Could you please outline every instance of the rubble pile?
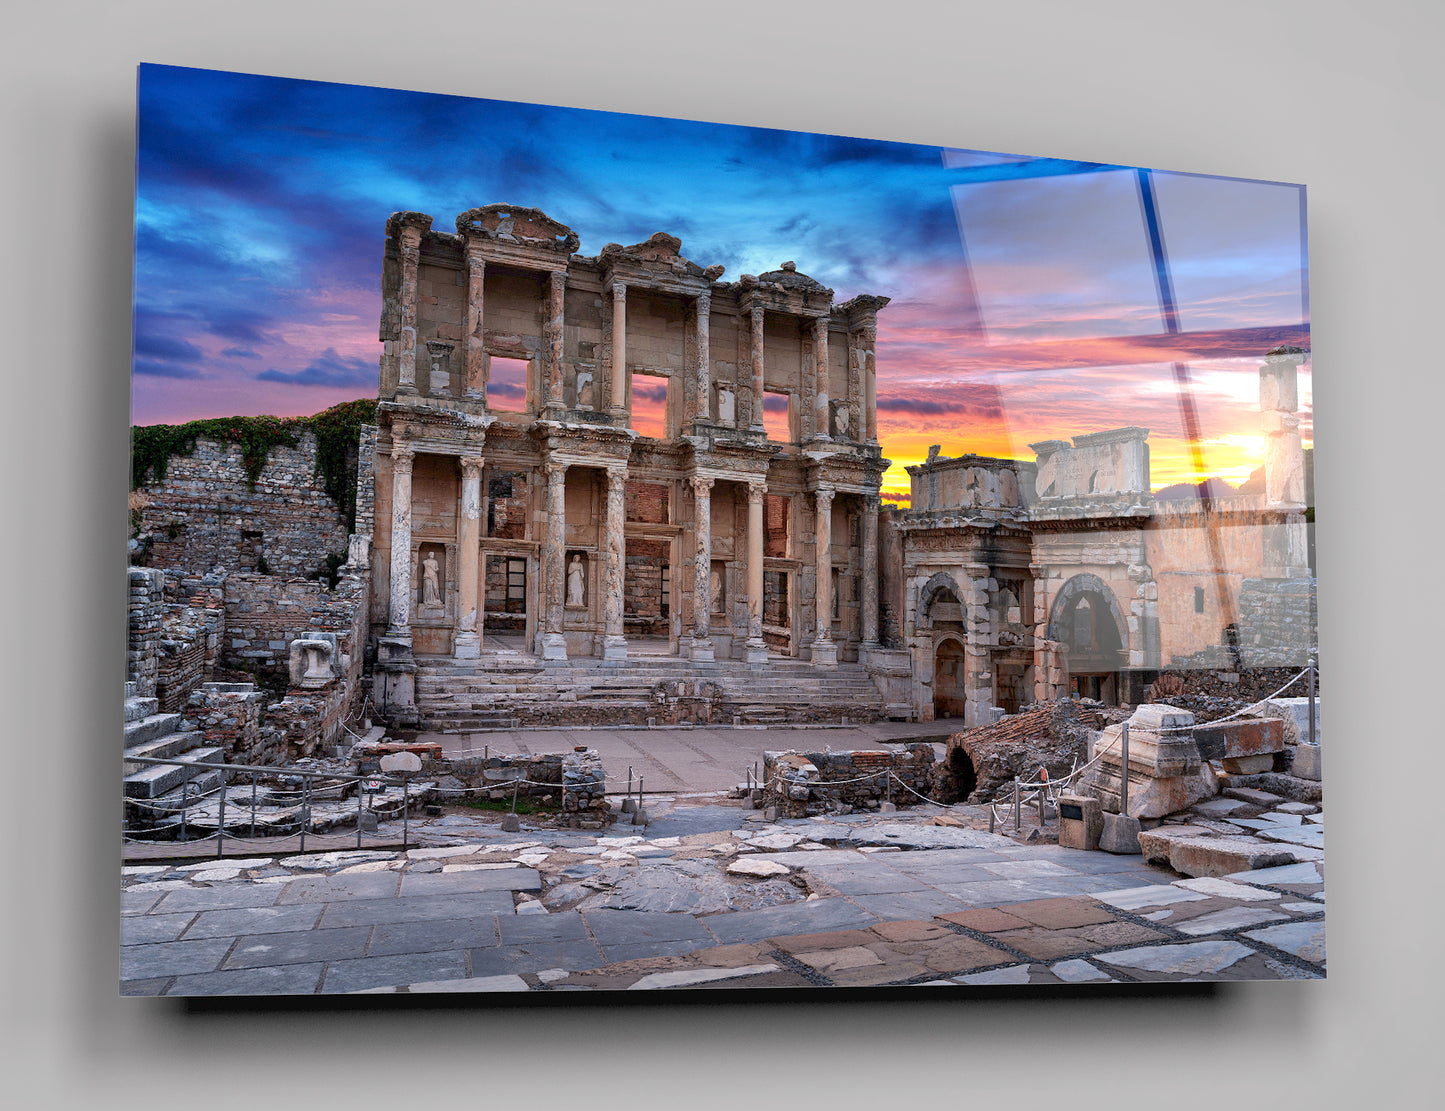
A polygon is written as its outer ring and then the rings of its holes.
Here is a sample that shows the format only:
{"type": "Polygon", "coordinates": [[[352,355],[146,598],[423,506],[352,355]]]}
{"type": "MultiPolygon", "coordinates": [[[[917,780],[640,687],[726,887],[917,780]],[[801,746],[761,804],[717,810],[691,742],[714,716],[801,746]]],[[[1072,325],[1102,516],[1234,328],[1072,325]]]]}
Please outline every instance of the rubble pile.
{"type": "Polygon", "coordinates": [[[947,742],[947,752],[935,778],[935,797],[942,801],[953,800],[965,793],[967,769],[957,753],[961,752],[971,766],[975,782],[965,801],[977,803],[992,801],[999,790],[1012,783],[1015,774],[1027,779],[1035,777],[1042,766],[1051,777],[1059,778],[1086,762],[1089,734],[1128,717],[1129,710],[1086,699],[1067,699],[1034,704],[993,724],[952,735],[947,742]]]}
{"type": "MultiPolygon", "coordinates": [[[[1193,713],[1197,723],[1206,723],[1225,717],[1272,695],[1299,672],[1296,668],[1247,668],[1242,670],[1179,670],[1164,672],[1146,691],[1146,701],[1153,703],[1166,702],[1170,705],[1193,713]]],[[[1303,697],[1308,691],[1302,679],[1284,693],[1303,697]]]]}

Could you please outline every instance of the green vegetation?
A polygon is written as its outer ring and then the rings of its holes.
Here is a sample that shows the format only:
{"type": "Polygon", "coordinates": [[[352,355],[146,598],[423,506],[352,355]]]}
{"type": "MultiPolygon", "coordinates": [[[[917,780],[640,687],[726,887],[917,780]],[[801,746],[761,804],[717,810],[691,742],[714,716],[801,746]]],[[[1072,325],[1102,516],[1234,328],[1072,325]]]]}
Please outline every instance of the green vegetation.
{"type": "Polygon", "coordinates": [[[138,426],[132,429],[132,489],[163,480],[172,457],[192,455],[200,438],[240,447],[249,489],[253,489],[274,447],[296,447],[303,432],[312,431],[317,441],[316,473],[326,493],[342,510],[349,530],[354,527],[358,440],[361,427],[375,422],[376,400],[360,399],[346,402],[309,417],[281,418],[272,416],[208,418],[177,425],[138,426]]]}

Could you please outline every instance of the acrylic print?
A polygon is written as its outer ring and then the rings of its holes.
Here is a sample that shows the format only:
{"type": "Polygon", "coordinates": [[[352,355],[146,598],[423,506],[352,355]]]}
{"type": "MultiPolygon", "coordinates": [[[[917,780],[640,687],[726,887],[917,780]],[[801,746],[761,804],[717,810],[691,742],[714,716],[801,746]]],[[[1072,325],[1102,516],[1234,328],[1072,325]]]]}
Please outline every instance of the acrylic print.
{"type": "Polygon", "coordinates": [[[147,65],[140,69],[120,991],[183,996],[471,992],[885,989],[903,997],[1009,985],[1320,978],[1325,971],[1320,681],[1316,668],[1310,365],[1304,188],[1273,182],[147,65]]]}

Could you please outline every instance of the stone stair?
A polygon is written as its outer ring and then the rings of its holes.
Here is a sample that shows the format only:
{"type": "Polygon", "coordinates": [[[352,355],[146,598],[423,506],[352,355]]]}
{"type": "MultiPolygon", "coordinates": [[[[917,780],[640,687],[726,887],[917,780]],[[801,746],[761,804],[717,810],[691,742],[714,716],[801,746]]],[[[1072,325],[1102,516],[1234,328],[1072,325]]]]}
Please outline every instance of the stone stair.
{"type": "Polygon", "coordinates": [[[123,794],[126,801],[127,829],[149,836],[179,820],[172,817],[180,806],[182,790],[188,800],[216,791],[225,781],[224,771],[195,768],[188,765],[223,761],[225,753],[221,747],[204,745],[202,732],[181,730],[182,714],[158,712],[157,698],[137,696],[134,683],[126,683],[123,738],[123,794]],[[133,761],[132,757],[181,760],[179,764],[150,764],[133,761]]]}
{"type": "Polygon", "coordinates": [[[584,658],[552,663],[518,655],[462,662],[444,658],[418,660],[416,695],[422,729],[441,732],[468,732],[536,726],[687,724],[733,725],[871,722],[887,716],[882,696],[865,668],[851,663],[823,671],[796,659],[775,659],[763,667],[727,660],[702,665],[679,657],[641,656],[618,662],[584,658]]]}

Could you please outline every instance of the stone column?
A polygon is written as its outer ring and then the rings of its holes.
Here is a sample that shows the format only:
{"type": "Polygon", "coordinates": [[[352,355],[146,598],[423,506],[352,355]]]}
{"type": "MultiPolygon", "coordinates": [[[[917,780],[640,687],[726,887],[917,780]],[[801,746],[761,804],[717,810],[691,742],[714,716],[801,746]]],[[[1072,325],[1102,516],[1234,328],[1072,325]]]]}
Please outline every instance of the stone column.
{"type": "Polygon", "coordinates": [[[863,404],[865,411],[866,431],[868,443],[877,443],[876,384],[876,345],[877,329],[875,323],[867,323],[861,330],[861,338],[863,353],[863,381],[864,391],[863,404]]]}
{"type": "Polygon", "coordinates": [[[749,482],[748,487],[749,506],[748,523],[747,590],[748,594],[748,637],[745,654],[746,663],[763,664],[767,662],[767,649],[762,634],[764,583],[764,509],[767,486],[762,482],[749,482]]]}
{"type": "Polygon", "coordinates": [[[876,649],[879,645],[879,570],[878,547],[878,519],[880,500],[877,495],[869,494],[863,498],[861,613],[860,630],[863,650],[876,649]]]}
{"type": "Polygon", "coordinates": [[[764,375],[764,309],[756,303],[751,309],[752,388],[753,392],[752,427],[753,431],[762,431],[764,427],[764,402],[765,398],[764,375]]]}
{"type": "Polygon", "coordinates": [[[484,290],[485,262],[479,244],[467,243],[468,297],[464,392],[465,399],[478,401],[485,408],[486,402],[484,331],[484,290]]]}
{"type": "Polygon", "coordinates": [[[829,488],[819,488],[815,493],[815,526],[816,572],[815,602],[817,619],[815,636],[812,647],[812,659],[816,667],[834,667],[837,662],[837,650],[831,636],[832,608],[831,509],[835,492],[829,488]]]}
{"type": "Polygon", "coordinates": [[[608,467],[607,474],[606,528],[606,558],[603,583],[604,601],[604,624],[603,658],[607,660],[625,660],[627,656],[624,621],[625,515],[625,495],[626,469],[619,467],[608,467]]]}
{"type": "Polygon", "coordinates": [[[1259,368],[1259,391],[1262,429],[1265,434],[1265,468],[1264,577],[1269,578],[1309,577],[1307,528],[1304,516],[1307,501],[1304,479],[1304,455],[1299,427],[1298,406],[1298,367],[1308,357],[1303,348],[1283,345],[1266,353],[1266,363],[1259,368]]]}
{"type": "Polygon", "coordinates": [[[565,533],[565,465],[553,463],[547,466],[546,527],[543,555],[543,603],[544,615],[541,656],[545,660],[567,660],[567,649],[564,631],[565,533]]]}
{"type": "Polygon", "coordinates": [[[458,622],[454,645],[454,659],[474,659],[480,656],[480,628],[478,598],[482,457],[464,455],[461,459],[462,475],[458,573],[458,622]]]}
{"type": "Polygon", "coordinates": [[[828,317],[824,316],[813,319],[815,375],[814,422],[815,437],[819,439],[830,439],[829,378],[828,353],[828,317]]]}
{"type": "Polygon", "coordinates": [[[703,420],[711,420],[709,320],[711,300],[710,293],[704,292],[697,297],[695,308],[696,360],[694,384],[696,399],[696,418],[703,420]]]}
{"type": "Polygon", "coordinates": [[[626,411],[626,360],[627,356],[626,339],[626,326],[627,312],[626,301],[627,285],[616,281],[613,285],[612,352],[612,370],[608,410],[615,415],[626,411]]]}
{"type": "Polygon", "coordinates": [[[391,453],[392,477],[392,521],[390,544],[388,637],[410,643],[409,621],[411,598],[411,497],[414,450],[407,444],[394,444],[391,453]]]}
{"type": "Polygon", "coordinates": [[[552,271],[549,276],[549,288],[544,325],[544,340],[546,351],[544,370],[545,410],[554,411],[564,408],[563,394],[564,305],[567,274],[563,271],[552,271]]]}
{"type": "Polygon", "coordinates": [[[400,249],[402,268],[400,295],[401,323],[401,342],[397,393],[416,394],[416,388],[417,288],[421,231],[413,226],[404,226],[400,233],[400,249]]]}
{"type": "Polygon", "coordinates": [[[694,570],[692,644],[690,656],[693,661],[709,662],[715,658],[710,638],[710,581],[711,559],[710,494],[714,479],[694,476],[689,480],[695,496],[695,547],[694,570]]]}

